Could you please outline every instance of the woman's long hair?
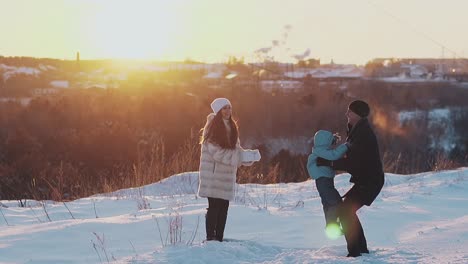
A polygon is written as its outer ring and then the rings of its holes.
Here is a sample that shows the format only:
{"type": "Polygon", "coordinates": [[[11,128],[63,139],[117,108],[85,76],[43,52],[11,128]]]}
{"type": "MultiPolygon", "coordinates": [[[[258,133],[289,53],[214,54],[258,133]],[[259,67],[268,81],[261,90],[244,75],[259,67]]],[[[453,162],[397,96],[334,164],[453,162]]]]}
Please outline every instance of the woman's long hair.
{"type": "Polygon", "coordinates": [[[223,148],[230,149],[235,149],[238,139],[238,127],[236,123],[232,118],[232,115],[229,120],[231,128],[229,139],[227,133],[228,133],[222,117],[221,111],[219,111],[212,120],[204,129],[202,138],[201,143],[208,141],[212,142],[218,145],[223,148]]]}

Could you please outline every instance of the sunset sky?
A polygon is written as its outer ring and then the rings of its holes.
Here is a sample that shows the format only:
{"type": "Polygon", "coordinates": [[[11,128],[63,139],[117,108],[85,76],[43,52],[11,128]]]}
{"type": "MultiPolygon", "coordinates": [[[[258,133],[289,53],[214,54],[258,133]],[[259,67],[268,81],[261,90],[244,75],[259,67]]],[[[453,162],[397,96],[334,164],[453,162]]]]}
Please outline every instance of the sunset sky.
{"type": "Polygon", "coordinates": [[[289,0],[133,0],[0,0],[0,56],[28,56],[73,59],[79,50],[82,59],[126,58],[166,60],[182,60],[189,58],[206,62],[223,62],[230,56],[243,56],[248,60],[257,60],[256,50],[273,47],[266,55],[282,61],[293,61],[292,56],[310,50],[309,58],[320,58],[323,64],[328,62],[364,64],[372,58],[381,57],[421,57],[448,58],[468,56],[468,20],[466,16],[468,0],[289,0]]]}

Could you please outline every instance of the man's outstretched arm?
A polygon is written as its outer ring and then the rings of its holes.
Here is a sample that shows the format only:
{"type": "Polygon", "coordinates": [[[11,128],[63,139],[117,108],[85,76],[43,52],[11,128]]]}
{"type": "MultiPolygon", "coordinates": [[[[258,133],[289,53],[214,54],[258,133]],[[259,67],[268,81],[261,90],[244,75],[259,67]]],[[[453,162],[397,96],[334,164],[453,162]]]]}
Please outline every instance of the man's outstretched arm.
{"type": "Polygon", "coordinates": [[[347,160],[346,158],[342,158],[334,161],[325,159],[320,157],[318,157],[317,160],[317,166],[328,166],[334,169],[335,170],[347,171],[348,166],[347,165],[347,160]]]}

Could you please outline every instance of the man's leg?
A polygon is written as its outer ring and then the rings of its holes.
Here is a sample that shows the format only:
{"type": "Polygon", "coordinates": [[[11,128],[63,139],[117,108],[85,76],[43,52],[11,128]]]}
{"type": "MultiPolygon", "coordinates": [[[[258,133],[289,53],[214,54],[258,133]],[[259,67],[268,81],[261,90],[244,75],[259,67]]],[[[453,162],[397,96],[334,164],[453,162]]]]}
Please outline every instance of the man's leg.
{"type": "Polygon", "coordinates": [[[359,218],[357,218],[358,224],[359,231],[358,229],[359,244],[360,252],[363,253],[369,253],[369,251],[367,247],[367,243],[362,226],[360,222],[359,218]]]}
{"type": "MultiPolygon", "coordinates": [[[[347,242],[348,256],[356,257],[361,255],[361,246],[365,245],[367,250],[367,245],[362,226],[357,216],[356,211],[360,209],[364,205],[357,196],[357,192],[353,192],[353,190],[350,190],[344,200],[340,207],[339,211],[339,215],[345,236],[347,242]]],[[[356,187],[353,185],[352,189],[356,187]]]]}

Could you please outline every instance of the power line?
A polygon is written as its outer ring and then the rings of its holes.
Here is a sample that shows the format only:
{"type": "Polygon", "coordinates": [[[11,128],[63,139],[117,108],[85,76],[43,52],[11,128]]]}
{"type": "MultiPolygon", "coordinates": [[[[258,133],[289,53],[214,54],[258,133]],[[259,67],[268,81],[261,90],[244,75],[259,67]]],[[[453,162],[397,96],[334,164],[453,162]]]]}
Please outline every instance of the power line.
{"type": "Polygon", "coordinates": [[[367,0],[368,4],[370,5],[378,11],[384,13],[395,20],[396,21],[406,26],[413,32],[420,35],[426,39],[430,41],[435,44],[441,48],[442,48],[442,50],[443,54],[445,50],[447,50],[452,53],[454,57],[457,57],[457,52],[456,52],[440,42],[436,40],[424,32],[419,30],[409,23],[401,19],[387,10],[383,8],[378,6],[370,0],[367,0]]]}

